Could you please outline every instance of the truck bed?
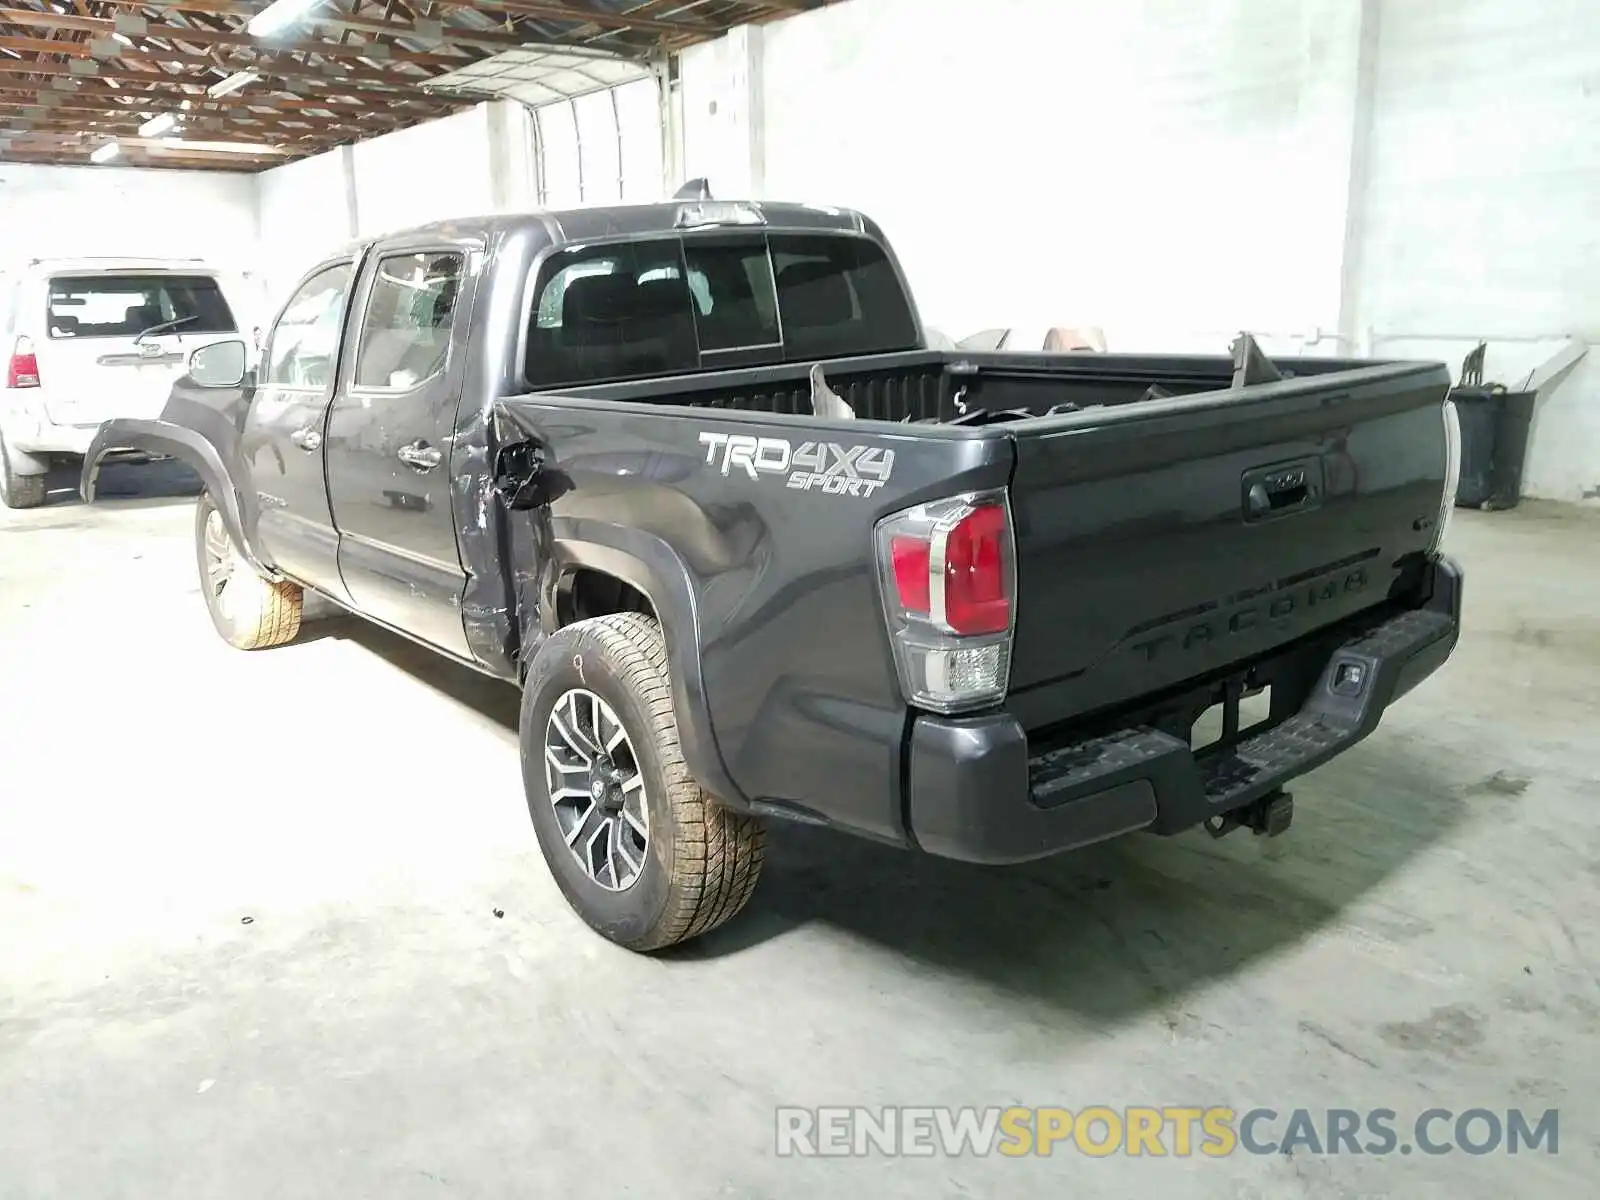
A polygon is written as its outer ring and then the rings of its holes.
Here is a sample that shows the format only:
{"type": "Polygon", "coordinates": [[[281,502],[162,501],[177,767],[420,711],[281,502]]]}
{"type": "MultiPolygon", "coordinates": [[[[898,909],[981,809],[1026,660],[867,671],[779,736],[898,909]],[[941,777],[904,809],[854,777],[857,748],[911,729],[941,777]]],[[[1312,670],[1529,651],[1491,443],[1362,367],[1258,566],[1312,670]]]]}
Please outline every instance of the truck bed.
{"type": "MultiPolygon", "coordinates": [[[[1014,521],[1018,600],[1007,707],[1027,731],[1054,737],[1098,720],[1147,715],[1176,696],[1185,711],[1196,687],[1206,691],[1292,643],[1414,597],[1435,532],[1447,468],[1441,410],[1449,375],[1441,364],[1274,359],[1281,379],[1233,387],[1233,360],[1223,357],[914,353],[824,363],[830,385],[853,405],[859,421],[806,421],[820,440],[871,442],[884,428],[860,420],[924,422],[895,430],[895,481],[860,509],[819,509],[845,521],[835,529],[806,525],[806,560],[861,572],[863,623],[877,627],[869,547],[872,522],[921,497],[960,489],[966,463],[984,455],[1002,463],[1014,521]],[[963,410],[1022,410],[1002,422],[955,423],[963,410]]],[[[694,477],[706,460],[696,429],[793,438],[793,417],[810,413],[808,365],[803,363],[571,390],[507,401],[536,425],[539,409],[574,401],[660,404],[662,421],[630,417],[630,436],[660,455],[648,469],[661,479],[668,459],[690,506],[713,494],[759,497],[760,528],[776,528],[803,494],[723,483],[726,473],[694,477]],[[720,410],[713,425],[682,421],[683,409],[720,410]]],[[[684,502],[663,492],[628,520],[649,524],[684,502]]],[[[586,501],[573,495],[556,512],[580,512],[586,501]]],[[[617,485],[597,478],[591,497],[617,485]]]]}
{"type": "MultiPolygon", "coordinates": [[[[1230,388],[1234,364],[1225,356],[1163,356],[1003,353],[971,354],[949,351],[919,351],[873,357],[827,361],[823,365],[830,387],[849,403],[859,419],[945,422],[979,411],[1016,410],[1037,417],[1067,409],[1088,410],[1135,404],[1152,398],[1152,388],[1176,397],[1230,388]]],[[[659,378],[588,387],[556,389],[561,395],[794,415],[810,414],[809,362],[659,378]]],[[[1378,365],[1368,361],[1310,358],[1273,360],[1285,377],[1298,378],[1378,365]]]]}

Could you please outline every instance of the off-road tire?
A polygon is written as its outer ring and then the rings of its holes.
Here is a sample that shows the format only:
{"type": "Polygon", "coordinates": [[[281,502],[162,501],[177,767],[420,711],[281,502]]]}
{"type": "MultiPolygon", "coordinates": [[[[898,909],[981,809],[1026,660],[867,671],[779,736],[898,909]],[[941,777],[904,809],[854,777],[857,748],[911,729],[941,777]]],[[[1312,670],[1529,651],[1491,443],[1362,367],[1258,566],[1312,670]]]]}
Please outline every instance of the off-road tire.
{"type": "Polygon", "coordinates": [[[240,553],[219,523],[211,527],[211,545],[208,549],[208,525],[217,509],[209,493],[203,493],[196,505],[195,539],[201,591],[212,621],[220,637],[238,649],[253,650],[282,645],[296,638],[301,625],[303,596],[301,587],[289,581],[272,581],[262,577],[240,553]],[[212,568],[217,552],[227,557],[226,579],[219,592],[212,568]]]}
{"type": "Polygon", "coordinates": [[[44,503],[47,492],[47,477],[43,475],[19,475],[13,472],[4,445],[3,438],[0,438],[0,498],[9,509],[26,509],[38,507],[44,503]]]}
{"type": "Polygon", "coordinates": [[[764,827],[758,818],[730,810],[704,791],[690,775],[683,760],[669,682],[666,647],[657,621],[640,613],[621,613],[579,621],[558,631],[544,642],[528,671],[521,703],[520,744],[526,797],[541,850],[566,900],[586,923],[613,942],[638,952],[658,950],[710,932],[744,908],[756,886],[764,856],[764,827]],[[587,873],[569,849],[552,804],[545,769],[545,739],[551,712],[561,698],[575,688],[599,695],[620,719],[644,783],[650,833],[638,877],[623,891],[608,890],[587,873]]]}

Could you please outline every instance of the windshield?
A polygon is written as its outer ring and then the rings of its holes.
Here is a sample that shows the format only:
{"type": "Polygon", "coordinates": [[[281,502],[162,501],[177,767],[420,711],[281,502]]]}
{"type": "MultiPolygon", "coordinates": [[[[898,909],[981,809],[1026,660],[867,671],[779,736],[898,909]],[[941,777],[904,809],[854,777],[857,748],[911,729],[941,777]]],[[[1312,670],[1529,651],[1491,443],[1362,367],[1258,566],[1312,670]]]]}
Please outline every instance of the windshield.
{"type": "Polygon", "coordinates": [[[909,302],[886,252],[869,239],[838,234],[718,234],[595,245],[554,255],[544,267],[529,330],[526,378],[532,387],[593,383],[721,368],[885,353],[916,348],[918,334],[909,302]]]}
{"type": "Polygon", "coordinates": [[[53,339],[133,337],[154,327],[167,326],[162,332],[180,334],[236,333],[236,322],[215,278],[202,275],[146,275],[98,275],[57,277],[50,281],[48,320],[49,336],[53,339]]]}

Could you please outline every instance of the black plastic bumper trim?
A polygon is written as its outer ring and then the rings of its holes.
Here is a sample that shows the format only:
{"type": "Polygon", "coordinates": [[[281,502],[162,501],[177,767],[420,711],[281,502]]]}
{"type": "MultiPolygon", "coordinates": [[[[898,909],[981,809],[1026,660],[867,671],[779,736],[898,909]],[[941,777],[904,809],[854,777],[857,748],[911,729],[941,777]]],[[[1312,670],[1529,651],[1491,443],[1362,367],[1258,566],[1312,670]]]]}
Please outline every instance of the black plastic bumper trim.
{"type": "Polygon", "coordinates": [[[1425,606],[1399,614],[1333,650],[1301,710],[1271,728],[1219,752],[1194,754],[1187,743],[1165,732],[1138,726],[1032,756],[1022,727],[1006,712],[959,720],[919,715],[910,731],[909,822],[916,841],[925,851],[945,857],[984,863],[1019,862],[1082,846],[1140,828],[1170,834],[1254,802],[1359,742],[1376,728],[1385,708],[1440,667],[1457,644],[1463,574],[1453,559],[1435,559],[1425,606]]]}

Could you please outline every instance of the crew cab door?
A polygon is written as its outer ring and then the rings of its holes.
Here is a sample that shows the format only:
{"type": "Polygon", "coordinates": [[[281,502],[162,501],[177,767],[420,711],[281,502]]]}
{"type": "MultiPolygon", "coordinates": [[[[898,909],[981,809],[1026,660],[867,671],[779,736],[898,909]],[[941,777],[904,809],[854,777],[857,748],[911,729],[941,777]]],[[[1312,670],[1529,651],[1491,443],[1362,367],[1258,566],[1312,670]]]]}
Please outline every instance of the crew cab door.
{"type": "Polygon", "coordinates": [[[347,261],[324,266],[306,278],[285,307],[270,333],[260,367],[258,388],[245,422],[241,450],[259,506],[258,537],[267,559],[283,573],[342,599],[346,596],[338,571],[337,542],[325,480],[323,456],[325,424],[336,381],[340,343],[351,292],[353,265],[347,261]]]}
{"type": "Polygon", "coordinates": [[[477,244],[435,240],[424,243],[395,243],[372,255],[362,271],[348,349],[328,420],[327,468],[332,514],[340,535],[339,566],[353,603],[363,613],[459,657],[471,658],[462,620],[461,600],[466,584],[452,508],[451,451],[464,371],[473,285],[467,266],[476,258],[477,244]]]}

